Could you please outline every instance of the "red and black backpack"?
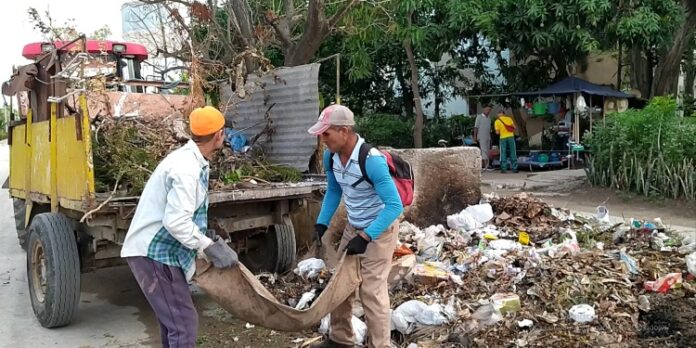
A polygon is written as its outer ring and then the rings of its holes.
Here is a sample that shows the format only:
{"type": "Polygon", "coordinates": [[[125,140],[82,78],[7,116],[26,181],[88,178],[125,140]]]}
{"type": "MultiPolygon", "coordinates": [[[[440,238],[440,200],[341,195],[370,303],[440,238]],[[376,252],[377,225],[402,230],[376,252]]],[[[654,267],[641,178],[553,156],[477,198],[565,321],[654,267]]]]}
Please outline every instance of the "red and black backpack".
{"type": "MultiPolygon", "coordinates": [[[[378,150],[385,156],[391,177],[394,181],[402,203],[404,207],[412,205],[414,194],[414,175],[410,163],[398,156],[382,149],[378,150]]],[[[365,163],[368,155],[373,146],[367,143],[363,143],[359,150],[358,161],[362,177],[350,186],[355,187],[363,181],[365,181],[372,186],[375,186],[368,176],[365,163]]],[[[333,170],[333,157],[334,153],[331,153],[330,160],[330,170],[333,170]]]]}

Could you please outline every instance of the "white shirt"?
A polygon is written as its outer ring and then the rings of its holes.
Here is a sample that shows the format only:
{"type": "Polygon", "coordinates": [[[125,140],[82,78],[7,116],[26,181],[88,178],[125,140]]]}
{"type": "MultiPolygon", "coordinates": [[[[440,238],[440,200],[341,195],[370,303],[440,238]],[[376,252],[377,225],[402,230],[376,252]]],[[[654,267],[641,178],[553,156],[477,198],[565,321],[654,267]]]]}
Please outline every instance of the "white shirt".
{"type": "Polygon", "coordinates": [[[492,122],[490,117],[482,113],[477,116],[475,120],[474,128],[478,128],[478,134],[477,132],[478,137],[478,141],[490,139],[491,128],[492,122]]]}
{"type": "MultiPolygon", "coordinates": [[[[163,228],[186,248],[201,252],[213,243],[212,239],[206,236],[199,228],[193,220],[194,213],[203,203],[207,204],[208,189],[207,184],[208,178],[206,174],[204,184],[201,176],[209,164],[201,153],[198,147],[193,141],[189,141],[186,145],[170,153],[157,167],[147,182],[141,196],[121,250],[121,257],[143,256],[148,257],[151,242],[157,233],[163,228]]],[[[195,272],[195,262],[193,267],[183,270],[189,280],[195,272]]]]}

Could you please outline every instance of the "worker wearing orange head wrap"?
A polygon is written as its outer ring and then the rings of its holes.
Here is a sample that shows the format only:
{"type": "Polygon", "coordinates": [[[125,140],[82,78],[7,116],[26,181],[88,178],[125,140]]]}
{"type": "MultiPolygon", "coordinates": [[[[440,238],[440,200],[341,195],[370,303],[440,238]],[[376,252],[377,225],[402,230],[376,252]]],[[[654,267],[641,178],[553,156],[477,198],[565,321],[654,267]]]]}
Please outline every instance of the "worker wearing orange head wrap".
{"type": "Polygon", "coordinates": [[[223,239],[213,235],[207,228],[209,161],[223,146],[225,117],[214,107],[206,106],[192,111],[190,115],[190,129],[193,137],[187,144],[171,153],[158,165],[144,188],[122,248],[121,254],[127,261],[147,299],[155,313],[160,325],[162,345],[166,347],[195,347],[198,326],[198,317],[187,285],[195,271],[195,257],[200,251],[217,268],[234,267],[238,262],[237,255],[223,239]]]}

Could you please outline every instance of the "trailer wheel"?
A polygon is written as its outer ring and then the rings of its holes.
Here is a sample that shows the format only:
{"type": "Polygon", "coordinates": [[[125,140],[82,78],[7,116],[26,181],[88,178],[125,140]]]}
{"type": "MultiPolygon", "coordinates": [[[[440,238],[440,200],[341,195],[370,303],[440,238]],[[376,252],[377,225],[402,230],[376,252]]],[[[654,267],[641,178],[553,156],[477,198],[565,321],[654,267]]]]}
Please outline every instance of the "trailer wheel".
{"type": "Polygon", "coordinates": [[[27,247],[27,237],[28,233],[24,225],[25,221],[25,216],[26,208],[24,200],[15,198],[13,199],[13,203],[14,217],[17,235],[21,248],[26,251],[27,247]]]}
{"type": "Polygon", "coordinates": [[[278,224],[269,226],[267,232],[251,237],[258,240],[254,244],[258,245],[258,247],[248,251],[242,256],[242,261],[248,268],[254,272],[271,272],[281,274],[289,270],[293,265],[295,261],[296,249],[296,243],[294,229],[291,223],[289,224],[278,224]]]}
{"type": "Polygon", "coordinates": [[[50,213],[43,213],[35,216],[29,228],[29,239],[27,257],[27,271],[31,302],[35,315],[42,326],[48,328],[64,326],[70,323],[77,309],[80,295],[80,271],[78,251],[72,221],[62,214],[50,213]]]}

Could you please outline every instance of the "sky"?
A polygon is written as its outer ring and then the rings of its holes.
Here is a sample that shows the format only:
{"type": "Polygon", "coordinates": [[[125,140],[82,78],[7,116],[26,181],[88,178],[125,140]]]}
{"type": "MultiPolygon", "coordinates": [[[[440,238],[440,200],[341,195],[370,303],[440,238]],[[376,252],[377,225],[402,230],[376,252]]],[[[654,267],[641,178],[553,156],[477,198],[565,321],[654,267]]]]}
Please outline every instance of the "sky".
{"type": "Polygon", "coordinates": [[[2,2],[0,6],[0,28],[3,33],[3,48],[0,52],[0,82],[8,80],[12,72],[12,65],[22,65],[29,62],[21,56],[22,49],[25,44],[32,42],[42,41],[42,35],[34,29],[27,13],[28,7],[35,7],[41,15],[48,9],[55,23],[63,24],[68,18],[74,18],[77,29],[82,32],[88,34],[107,24],[112,32],[111,40],[120,40],[122,31],[121,14],[121,5],[128,1],[122,0],[25,0],[11,0],[2,2]]]}

